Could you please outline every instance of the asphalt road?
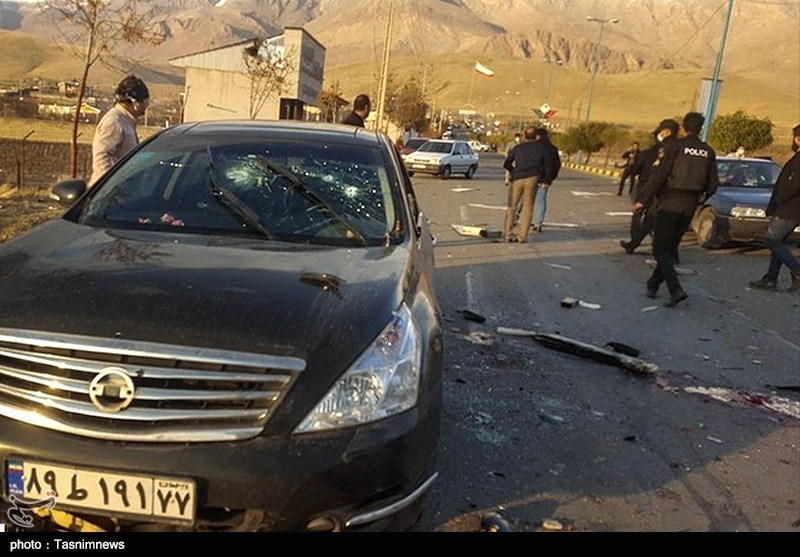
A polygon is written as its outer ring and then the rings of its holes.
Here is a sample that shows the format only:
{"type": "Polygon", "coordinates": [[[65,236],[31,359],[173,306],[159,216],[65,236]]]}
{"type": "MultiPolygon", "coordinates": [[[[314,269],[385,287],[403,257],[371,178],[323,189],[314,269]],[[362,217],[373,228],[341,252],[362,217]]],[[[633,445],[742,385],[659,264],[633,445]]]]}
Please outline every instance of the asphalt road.
{"type": "MultiPolygon", "coordinates": [[[[800,296],[751,290],[746,285],[765,272],[769,251],[748,245],[713,251],[702,250],[689,232],[681,248],[682,283],[690,298],[675,308],[665,308],[666,288],[657,301],[645,297],[645,282],[652,269],[649,241],[631,256],[620,248],[619,239],[627,239],[630,205],[611,178],[564,170],[550,194],[548,219],[541,234],[531,234],[527,246],[458,234],[451,225],[478,225],[501,231],[506,197],[499,155],[482,155],[481,167],[473,180],[415,175],[413,180],[423,211],[429,216],[436,239],[437,292],[446,327],[444,408],[439,477],[431,492],[418,531],[478,531],[485,514],[497,512],[515,532],[554,529],[585,532],[800,532],[800,362],[800,296]],[[656,373],[644,374],[547,347],[531,338],[498,334],[498,326],[555,334],[600,347],[613,340],[639,349],[639,358],[658,367],[656,373]],[[568,295],[601,307],[562,308],[560,300],[568,295]],[[460,311],[467,309],[487,318],[483,324],[467,320],[460,311]]],[[[780,288],[785,291],[789,277],[782,273],[780,288]]]]}

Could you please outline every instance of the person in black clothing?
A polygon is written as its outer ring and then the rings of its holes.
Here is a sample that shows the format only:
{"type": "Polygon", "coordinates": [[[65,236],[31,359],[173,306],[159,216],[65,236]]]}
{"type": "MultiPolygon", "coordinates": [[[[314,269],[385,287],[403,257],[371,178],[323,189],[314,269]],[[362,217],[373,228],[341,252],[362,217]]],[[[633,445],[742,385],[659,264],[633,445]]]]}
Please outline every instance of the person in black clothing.
{"type": "Polygon", "coordinates": [[[353,111],[341,123],[358,127],[365,127],[365,120],[371,112],[371,102],[369,98],[366,94],[360,94],[355,99],[353,103],[353,111]]]}
{"type": "Polygon", "coordinates": [[[800,292],[800,262],[792,253],[787,241],[792,232],[800,223],[800,125],[793,127],[793,138],[792,149],[795,153],[784,166],[773,189],[766,213],[770,219],[764,242],[771,252],[770,262],[767,273],[759,280],[750,283],[751,287],[774,291],[777,291],[777,284],[781,267],[785,265],[791,270],[791,281],[790,292],[800,292]]]}
{"type": "Polygon", "coordinates": [[[618,196],[621,196],[624,189],[625,181],[629,179],[629,194],[631,193],[636,179],[636,159],[639,152],[639,142],[633,142],[630,148],[623,153],[622,158],[626,161],[624,165],[622,175],[619,183],[618,196]]]}
{"type": "Polygon", "coordinates": [[[670,296],[665,305],[672,308],[689,296],[681,286],[675,268],[679,244],[690,224],[698,204],[702,198],[712,195],[719,185],[715,151],[698,137],[706,118],[701,113],[688,112],[683,120],[684,137],[673,142],[664,148],[664,156],[652,170],[652,174],[640,193],[640,199],[633,207],[633,212],[640,212],[657,200],[654,230],[653,252],[657,265],[647,283],[647,297],[656,298],[661,284],[666,281],[670,296]]]}
{"type": "Polygon", "coordinates": [[[547,207],[547,199],[550,187],[557,177],[561,167],[561,162],[558,148],[550,141],[547,129],[543,128],[536,129],[537,136],[535,140],[545,147],[549,163],[546,168],[546,174],[540,179],[534,202],[534,214],[532,222],[533,227],[532,230],[538,233],[542,231],[542,226],[546,217],[547,207]]]}
{"type": "MultiPolygon", "coordinates": [[[[676,140],[679,128],[679,124],[674,119],[666,119],[661,121],[657,128],[653,131],[654,145],[649,148],[639,152],[636,163],[639,168],[639,177],[632,193],[633,203],[637,201],[643,186],[649,178],[656,162],[664,158],[665,146],[676,140]]],[[[630,241],[621,240],[620,244],[628,255],[633,254],[635,250],[653,230],[655,219],[655,211],[644,209],[638,213],[634,212],[631,219],[630,233],[631,237],[630,241]]],[[[678,256],[676,252],[675,256],[677,264],[678,256]]]]}
{"type": "Polygon", "coordinates": [[[542,176],[551,175],[550,164],[544,146],[536,142],[536,128],[529,126],[524,130],[524,138],[522,142],[511,150],[504,161],[503,167],[512,174],[505,223],[505,238],[507,242],[513,242],[526,243],[531,224],[534,202],[539,180],[542,176]],[[519,221],[516,225],[517,231],[515,235],[515,213],[520,203],[522,203],[522,210],[519,221]]]}

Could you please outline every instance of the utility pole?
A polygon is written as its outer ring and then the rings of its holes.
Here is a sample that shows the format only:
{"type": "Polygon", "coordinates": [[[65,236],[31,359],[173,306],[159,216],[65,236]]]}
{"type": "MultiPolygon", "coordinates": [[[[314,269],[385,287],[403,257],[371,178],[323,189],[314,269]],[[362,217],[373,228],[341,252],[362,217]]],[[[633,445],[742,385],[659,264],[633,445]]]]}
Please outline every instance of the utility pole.
{"type": "Polygon", "coordinates": [[[610,18],[604,19],[587,16],[587,21],[599,23],[600,25],[598,40],[593,49],[593,64],[594,64],[590,86],[585,122],[589,122],[591,112],[593,95],[596,77],[599,69],[599,52],[602,41],[604,27],[606,23],[616,23],[620,22],[620,18],[610,18]]]}
{"type": "Polygon", "coordinates": [[[719,88],[719,78],[726,41],[733,7],[733,0],[728,0],[728,8],[722,36],[711,86],[709,102],[705,120],[705,124],[701,133],[701,140],[706,141],[709,129],[713,120],[717,106],[717,99],[719,88]]]}
{"type": "Polygon", "coordinates": [[[387,127],[384,121],[385,113],[385,103],[388,81],[388,71],[393,19],[394,4],[394,0],[388,0],[388,13],[381,70],[381,78],[378,99],[378,106],[376,122],[377,129],[385,132],[387,127]]]}

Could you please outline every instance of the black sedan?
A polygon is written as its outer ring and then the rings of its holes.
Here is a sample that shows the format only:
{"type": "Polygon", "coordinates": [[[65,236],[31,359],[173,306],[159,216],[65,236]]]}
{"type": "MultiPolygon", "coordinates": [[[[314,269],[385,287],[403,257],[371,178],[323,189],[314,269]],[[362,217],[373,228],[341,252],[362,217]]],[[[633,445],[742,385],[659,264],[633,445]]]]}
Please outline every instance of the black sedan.
{"type": "MultiPolygon", "coordinates": [[[[781,169],[778,164],[769,160],[756,158],[718,157],[717,164],[720,186],[715,194],[709,197],[698,209],[692,222],[692,228],[696,234],[700,245],[707,249],[719,248],[731,242],[753,243],[762,241],[768,225],[766,210],[773,188],[781,169]]],[[[800,240],[800,228],[793,235],[794,242],[800,240]]]]}
{"type": "Polygon", "coordinates": [[[35,524],[42,529],[157,530],[225,530],[274,531],[405,530],[419,518],[429,486],[435,481],[442,391],[442,329],[433,282],[432,239],[396,150],[385,135],[349,126],[247,121],[185,124],[165,130],[135,149],[89,190],[78,179],[55,185],[54,195],[71,206],[64,215],[0,246],[0,460],[4,464],[1,511],[38,507],[35,524]]]}

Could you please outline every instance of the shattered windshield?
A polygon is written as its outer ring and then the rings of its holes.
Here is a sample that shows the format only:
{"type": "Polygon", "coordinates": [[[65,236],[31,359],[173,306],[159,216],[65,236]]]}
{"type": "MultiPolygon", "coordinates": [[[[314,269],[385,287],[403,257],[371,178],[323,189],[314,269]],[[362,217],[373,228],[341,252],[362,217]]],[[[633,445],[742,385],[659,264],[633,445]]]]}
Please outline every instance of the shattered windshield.
{"type": "Polygon", "coordinates": [[[161,142],[154,142],[139,151],[103,183],[81,212],[80,221],[88,225],[165,230],[179,232],[250,235],[268,240],[357,246],[378,245],[396,240],[401,229],[397,201],[393,194],[394,185],[380,150],[336,144],[317,144],[294,141],[224,143],[211,146],[194,140],[191,145],[161,142]]]}

